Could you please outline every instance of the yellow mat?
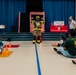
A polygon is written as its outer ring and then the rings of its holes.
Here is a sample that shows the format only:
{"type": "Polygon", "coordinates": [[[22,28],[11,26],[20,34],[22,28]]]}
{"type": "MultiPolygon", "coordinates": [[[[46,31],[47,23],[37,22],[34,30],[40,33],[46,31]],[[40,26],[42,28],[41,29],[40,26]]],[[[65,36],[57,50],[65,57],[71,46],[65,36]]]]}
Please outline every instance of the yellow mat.
{"type": "Polygon", "coordinates": [[[2,52],[2,54],[0,54],[0,57],[8,57],[14,52],[12,51],[6,51],[2,52]]]}

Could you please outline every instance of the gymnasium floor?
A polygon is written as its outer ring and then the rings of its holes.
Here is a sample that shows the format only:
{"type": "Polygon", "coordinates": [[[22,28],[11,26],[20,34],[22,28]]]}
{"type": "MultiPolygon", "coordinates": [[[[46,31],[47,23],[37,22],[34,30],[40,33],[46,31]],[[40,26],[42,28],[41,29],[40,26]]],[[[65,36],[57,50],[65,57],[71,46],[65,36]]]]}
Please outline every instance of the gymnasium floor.
{"type": "MultiPolygon", "coordinates": [[[[14,41],[10,43],[13,44],[17,44],[21,45],[17,48],[9,48],[9,51],[15,51],[8,57],[0,57],[0,75],[75,75],[76,73],[76,65],[71,63],[72,58],[67,58],[61,55],[59,55],[53,50],[53,46],[51,46],[53,43],[53,41],[44,41],[40,44],[34,44],[36,45],[32,44],[32,42],[30,41],[14,41]]],[[[10,42],[5,42],[4,40],[4,44],[8,44],[10,42]]]]}

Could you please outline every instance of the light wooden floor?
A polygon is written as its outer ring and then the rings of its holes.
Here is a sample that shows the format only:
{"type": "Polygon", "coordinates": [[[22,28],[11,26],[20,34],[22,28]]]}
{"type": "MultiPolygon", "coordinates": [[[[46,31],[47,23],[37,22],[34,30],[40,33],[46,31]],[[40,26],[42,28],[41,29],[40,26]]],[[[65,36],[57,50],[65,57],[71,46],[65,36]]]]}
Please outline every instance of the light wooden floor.
{"type": "MultiPolygon", "coordinates": [[[[38,65],[36,56],[37,54],[36,55],[36,50],[34,49],[36,49],[34,44],[32,44],[31,40],[30,42],[28,41],[14,41],[10,43],[15,44],[20,44],[20,47],[16,48],[11,48],[8,50],[13,51],[14,51],[12,55],[10,57],[4,58],[0,58],[0,74],[3,75],[38,75],[38,65]]],[[[40,44],[36,44],[38,55],[38,60],[40,65],[39,65],[40,67],[41,75],[75,75],[76,73],[76,65],[72,64],[71,60],[73,59],[71,58],[67,58],[61,55],[58,55],[54,50],[53,52],[53,47],[51,45],[54,43],[51,41],[45,41],[40,44]]],[[[8,44],[10,42],[4,42],[4,44],[8,44]]]]}

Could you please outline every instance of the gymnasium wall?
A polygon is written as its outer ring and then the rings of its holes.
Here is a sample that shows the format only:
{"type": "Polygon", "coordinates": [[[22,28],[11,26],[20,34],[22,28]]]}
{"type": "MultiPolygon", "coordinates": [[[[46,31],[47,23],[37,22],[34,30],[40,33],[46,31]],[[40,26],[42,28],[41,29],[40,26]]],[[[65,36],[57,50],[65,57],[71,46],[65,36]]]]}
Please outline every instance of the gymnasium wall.
{"type": "MultiPolygon", "coordinates": [[[[74,20],[75,18],[75,0],[43,0],[43,10],[45,13],[46,17],[45,21],[46,20],[45,24],[46,32],[49,32],[50,25],[53,21],[58,20],[56,21],[60,20],[58,21],[63,20],[64,20],[66,25],[68,24],[68,20],[69,16],[73,16],[74,20]]],[[[23,13],[26,13],[26,0],[0,0],[0,25],[3,24],[7,27],[5,28],[4,32],[10,32],[11,30],[11,26],[14,26],[12,25],[16,26],[16,30],[17,29],[18,23],[18,13],[19,11],[23,13]]]]}
{"type": "Polygon", "coordinates": [[[46,23],[45,27],[46,25],[45,29],[46,27],[46,32],[49,32],[49,28],[51,23],[54,21],[62,21],[60,20],[65,21],[65,25],[69,24],[68,23],[68,20],[69,16],[73,16],[74,20],[75,18],[75,0],[43,0],[43,9],[46,15],[46,23]]]}
{"type": "Polygon", "coordinates": [[[16,30],[17,29],[18,23],[18,13],[19,11],[23,13],[27,12],[26,11],[26,1],[24,0],[0,0],[0,25],[3,24],[7,27],[4,29],[4,32],[10,32],[11,30],[11,26],[14,26],[12,25],[16,26],[16,30]]]}

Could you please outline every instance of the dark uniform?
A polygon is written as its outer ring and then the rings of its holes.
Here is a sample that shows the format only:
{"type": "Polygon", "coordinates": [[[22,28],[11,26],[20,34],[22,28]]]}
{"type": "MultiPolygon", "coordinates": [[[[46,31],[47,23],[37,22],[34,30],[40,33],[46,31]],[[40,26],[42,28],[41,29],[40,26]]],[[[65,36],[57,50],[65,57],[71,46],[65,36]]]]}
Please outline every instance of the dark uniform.
{"type": "Polygon", "coordinates": [[[72,38],[67,38],[64,44],[63,45],[64,48],[65,46],[67,51],[68,49],[68,53],[71,55],[76,56],[76,37],[70,37],[72,38]]]}

